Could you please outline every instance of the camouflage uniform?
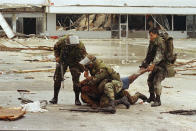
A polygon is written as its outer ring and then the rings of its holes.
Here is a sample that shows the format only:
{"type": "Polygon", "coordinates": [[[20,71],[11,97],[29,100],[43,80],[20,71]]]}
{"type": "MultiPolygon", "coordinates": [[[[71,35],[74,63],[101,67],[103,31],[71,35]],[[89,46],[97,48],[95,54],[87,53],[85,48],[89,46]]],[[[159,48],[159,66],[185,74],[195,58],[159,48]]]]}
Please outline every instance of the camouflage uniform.
{"type": "Polygon", "coordinates": [[[148,51],[145,59],[140,67],[147,68],[147,67],[151,62],[156,65],[155,66],[152,72],[149,74],[148,78],[147,82],[148,81],[149,90],[150,94],[150,98],[154,99],[153,102],[155,99],[154,93],[160,98],[161,93],[162,89],[161,83],[165,78],[167,74],[167,68],[168,62],[167,62],[165,54],[166,54],[166,46],[164,41],[162,37],[158,36],[154,41],[150,41],[149,48],[148,46],[148,51]]]}
{"type": "MultiPolygon", "coordinates": [[[[66,37],[65,37],[61,39],[54,45],[54,53],[55,57],[60,57],[60,62],[63,66],[63,75],[64,75],[68,67],[69,67],[72,77],[73,85],[73,89],[75,93],[75,98],[78,102],[79,100],[79,94],[80,90],[78,86],[81,73],[82,72],[84,71],[83,66],[78,63],[87,55],[87,53],[84,45],[80,40],[80,43],[76,45],[68,45],[66,39],[68,38],[66,37]]],[[[58,101],[58,95],[61,85],[62,77],[61,72],[61,68],[59,63],[56,67],[56,68],[54,76],[54,99],[55,97],[58,101]]],[[[80,102],[79,103],[80,105],[80,102]]]]}
{"type": "Polygon", "coordinates": [[[98,85],[100,86],[97,87],[100,88],[104,89],[102,91],[106,97],[110,100],[114,100],[114,96],[116,92],[117,94],[122,88],[122,82],[120,81],[120,77],[119,73],[115,72],[111,67],[107,65],[101,60],[96,59],[92,66],[93,66],[92,68],[88,68],[90,72],[91,76],[93,76],[92,80],[90,82],[91,85],[98,85]],[[99,85],[100,84],[101,84],[102,81],[106,81],[107,79],[107,83],[106,84],[102,84],[102,86],[99,85]]]}

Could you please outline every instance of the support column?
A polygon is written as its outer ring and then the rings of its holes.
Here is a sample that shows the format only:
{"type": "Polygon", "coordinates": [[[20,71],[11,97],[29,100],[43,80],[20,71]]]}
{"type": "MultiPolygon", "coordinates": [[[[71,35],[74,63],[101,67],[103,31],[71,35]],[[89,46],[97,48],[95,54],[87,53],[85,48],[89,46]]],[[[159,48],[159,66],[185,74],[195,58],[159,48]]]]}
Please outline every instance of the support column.
{"type": "Polygon", "coordinates": [[[193,37],[196,37],[196,16],[194,14],[193,17],[193,37]]]}
{"type": "Polygon", "coordinates": [[[172,14],[172,31],[174,31],[174,16],[172,14]]]}
{"type": "Polygon", "coordinates": [[[12,26],[13,32],[16,32],[16,15],[14,13],[12,16],[12,26]]]}

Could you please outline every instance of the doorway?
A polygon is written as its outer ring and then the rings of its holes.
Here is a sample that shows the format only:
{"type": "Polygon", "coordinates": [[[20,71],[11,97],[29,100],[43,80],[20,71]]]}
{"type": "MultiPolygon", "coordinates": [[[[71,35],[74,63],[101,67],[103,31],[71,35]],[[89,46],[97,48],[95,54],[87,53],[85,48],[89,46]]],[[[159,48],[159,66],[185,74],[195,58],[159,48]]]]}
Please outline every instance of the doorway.
{"type": "Polygon", "coordinates": [[[27,35],[32,34],[36,34],[36,18],[23,18],[23,33],[27,35]]]}

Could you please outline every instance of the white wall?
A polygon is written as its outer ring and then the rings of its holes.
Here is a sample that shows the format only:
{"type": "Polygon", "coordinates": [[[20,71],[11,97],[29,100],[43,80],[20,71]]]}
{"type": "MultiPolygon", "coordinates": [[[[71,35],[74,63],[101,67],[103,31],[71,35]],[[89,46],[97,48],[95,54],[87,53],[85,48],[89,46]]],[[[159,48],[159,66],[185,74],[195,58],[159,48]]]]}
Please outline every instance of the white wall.
{"type": "Polygon", "coordinates": [[[56,32],[56,14],[47,14],[47,30],[46,28],[47,31],[45,32],[51,33],[52,32],[56,32]]]}

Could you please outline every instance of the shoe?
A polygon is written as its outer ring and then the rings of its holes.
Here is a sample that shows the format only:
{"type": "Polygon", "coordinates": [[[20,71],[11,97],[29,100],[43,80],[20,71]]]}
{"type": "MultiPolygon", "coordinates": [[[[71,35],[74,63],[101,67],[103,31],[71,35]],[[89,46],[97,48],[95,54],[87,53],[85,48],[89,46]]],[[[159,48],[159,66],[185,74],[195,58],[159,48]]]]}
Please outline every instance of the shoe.
{"type": "Polygon", "coordinates": [[[151,101],[155,102],[155,94],[154,93],[150,93],[150,96],[147,100],[148,103],[153,102],[151,101]]]}
{"type": "Polygon", "coordinates": [[[115,102],[115,106],[116,105],[122,104],[125,105],[128,110],[130,108],[130,104],[127,97],[125,96],[120,99],[113,101],[115,102]]]}
{"type": "Polygon", "coordinates": [[[57,98],[52,98],[49,102],[52,104],[57,104],[58,100],[57,98]]]}
{"type": "Polygon", "coordinates": [[[161,106],[161,103],[160,96],[157,96],[154,103],[150,105],[152,106],[150,107],[154,107],[161,106]]]}

